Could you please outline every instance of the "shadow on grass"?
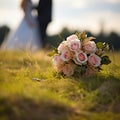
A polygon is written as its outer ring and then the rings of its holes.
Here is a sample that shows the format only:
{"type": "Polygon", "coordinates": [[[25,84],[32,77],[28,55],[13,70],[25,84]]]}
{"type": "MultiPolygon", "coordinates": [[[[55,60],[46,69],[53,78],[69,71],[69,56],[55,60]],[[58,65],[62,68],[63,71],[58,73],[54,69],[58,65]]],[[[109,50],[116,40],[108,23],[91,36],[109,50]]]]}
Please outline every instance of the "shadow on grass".
{"type": "Polygon", "coordinates": [[[16,97],[16,99],[12,100],[5,99],[5,98],[0,99],[0,117],[1,119],[4,118],[11,120],[72,120],[73,118],[77,119],[76,118],[81,116],[82,119],[83,115],[81,115],[74,110],[74,108],[66,106],[65,105],[58,102],[46,100],[45,101],[41,100],[38,102],[31,99],[25,98],[20,98],[16,97]]]}
{"type": "Polygon", "coordinates": [[[108,89],[118,89],[115,91],[119,91],[120,93],[120,89],[117,88],[120,88],[120,78],[115,77],[111,75],[110,76],[98,75],[93,75],[95,76],[87,77],[82,77],[80,81],[85,89],[88,91],[92,91],[98,89],[102,89],[100,90],[105,89],[107,90],[108,89]]]}
{"type": "Polygon", "coordinates": [[[94,75],[96,76],[92,76],[88,78],[81,78],[80,83],[80,87],[82,83],[82,87],[90,94],[84,99],[89,99],[90,96],[92,96],[92,102],[93,102],[96,104],[89,109],[92,111],[111,111],[117,113],[119,113],[120,111],[120,79],[116,77],[115,77],[112,75],[108,76],[100,75],[94,75]]]}

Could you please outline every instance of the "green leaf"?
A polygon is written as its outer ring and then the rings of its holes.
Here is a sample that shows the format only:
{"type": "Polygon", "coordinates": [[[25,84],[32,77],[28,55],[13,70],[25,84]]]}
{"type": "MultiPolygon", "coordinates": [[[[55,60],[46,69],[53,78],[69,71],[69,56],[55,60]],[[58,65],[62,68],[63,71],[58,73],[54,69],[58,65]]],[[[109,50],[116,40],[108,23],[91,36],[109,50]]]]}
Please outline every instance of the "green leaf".
{"type": "Polygon", "coordinates": [[[111,61],[108,56],[103,56],[102,59],[101,64],[106,64],[107,65],[111,63],[111,61]]]}
{"type": "Polygon", "coordinates": [[[101,50],[108,51],[109,49],[109,44],[108,44],[104,42],[105,43],[101,42],[99,42],[96,44],[98,49],[103,49],[101,50]]]}
{"type": "Polygon", "coordinates": [[[105,45],[101,42],[99,42],[96,44],[98,49],[102,49],[104,46],[105,45]]]}
{"type": "Polygon", "coordinates": [[[78,36],[79,39],[79,33],[77,32],[76,31],[75,35],[78,36]]]}
{"type": "Polygon", "coordinates": [[[54,50],[50,52],[47,54],[49,57],[55,56],[54,55],[58,53],[54,50]]]}
{"type": "Polygon", "coordinates": [[[58,51],[56,47],[53,47],[53,49],[57,54],[58,52],[58,51]]]}

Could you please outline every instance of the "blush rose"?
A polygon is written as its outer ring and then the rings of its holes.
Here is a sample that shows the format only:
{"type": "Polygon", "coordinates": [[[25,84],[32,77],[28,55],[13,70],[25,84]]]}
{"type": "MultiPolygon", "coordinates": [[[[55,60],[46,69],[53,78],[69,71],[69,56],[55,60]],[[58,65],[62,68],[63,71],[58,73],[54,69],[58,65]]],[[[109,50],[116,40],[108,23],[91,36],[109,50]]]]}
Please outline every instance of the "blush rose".
{"type": "Polygon", "coordinates": [[[59,54],[60,53],[64,50],[63,49],[67,46],[67,41],[63,41],[58,47],[57,49],[59,54]]]}
{"type": "Polygon", "coordinates": [[[63,72],[66,76],[70,76],[74,74],[74,71],[75,65],[71,63],[67,64],[65,64],[63,68],[63,72]]]}
{"type": "Polygon", "coordinates": [[[87,54],[82,52],[83,51],[76,53],[76,60],[79,62],[77,63],[84,64],[86,63],[88,59],[87,58],[87,54]]]}
{"type": "Polygon", "coordinates": [[[65,62],[61,59],[60,55],[56,54],[58,55],[53,56],[53,57],[52,61],[55,66],[57,66],[63,64],[65,62]]]}
{"type": "Polygon", "coordinates": [[[71,57],[71,55],[70,51],[67,47],[63,49],[61,53],[61,59],[64,61],[69,61],[71,57]]]}
{"type": "Polygon", "coordinates": [[[85,42],[83,45],[83,47],[86,53],[88,53],[88,54],[96,52],[97,47],[96,46],[95,42],[93,41],[87,41],[89,42],[85,42]]]}
{"type": "Polygon", "coordinates": [[[68,42],[72,40],[78,39],[77,35],[74,34],[70,35],[68,38],[67,36],[67,40],[68,42]]]}
{"type": "Polygon", "coordinates": [[[92,54],[88,57],[88,60],[89,64],[95,67],[96,67],[100,66],[101,62],[101,58],[95,54],[94,53],[92,54]]]}
{"type": "Polygon", "coordinates": [[[68,46],[70,49],[70,50],[75,52],[79,51],[81,47],[81,43],[79,39],[76,39],[69,41],[68,46]]]}

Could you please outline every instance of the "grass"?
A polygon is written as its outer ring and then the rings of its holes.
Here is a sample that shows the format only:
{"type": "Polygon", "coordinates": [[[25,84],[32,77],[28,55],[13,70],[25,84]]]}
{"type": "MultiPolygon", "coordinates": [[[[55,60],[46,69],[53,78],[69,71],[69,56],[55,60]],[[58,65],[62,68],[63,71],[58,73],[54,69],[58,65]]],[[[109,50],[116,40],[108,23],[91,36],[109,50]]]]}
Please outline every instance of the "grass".
{"type": "Polygon", "coordinates": [[[107,66],[103,66],[103,71],[97,74],[90,77],[73,76],[68,78],[60,75],[54,70],[51,60],[51,58],[47,56],[47,52],[41,51],[38,53],[34,54],[23,52],[10,52],[0,51],[0,119],[3,120],[9,120],[7,119],[14,120],[12,119],[21,120],[37,120],[35,119],[42,120],[109,120],[120,120],[120,60],[119,62],[120,56],[120,52],[113,52],[109,53],[110,59],[111,57],[112,63],[107,66]]]}

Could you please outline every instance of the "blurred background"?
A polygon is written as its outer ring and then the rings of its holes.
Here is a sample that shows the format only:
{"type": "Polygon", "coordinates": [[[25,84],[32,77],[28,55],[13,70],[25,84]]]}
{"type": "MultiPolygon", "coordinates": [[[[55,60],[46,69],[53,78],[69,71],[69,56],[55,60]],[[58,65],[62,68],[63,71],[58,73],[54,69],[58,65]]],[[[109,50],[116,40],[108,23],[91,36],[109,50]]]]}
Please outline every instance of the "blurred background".
{"type": "MultiPolygon", "coordinates": [[[[109,43],[111,47],[115,49],[115,50],[119,50],[120,48],[120,0],[53,0],[52,18],[52,22],[49,25],[47,30],[48,38],[48,42],[53,45],[56,46],[61,42],[61,39],[55,37],[58,37],[58,34],[61,34],[63,38],[70,34],[75,32],[76,31],[82,31],[86,30],[88,33],[88,35],[94,35],[97,39],[99,41],[104,41],[109,43]],[[55,41],[56,38],[59,41],[55,41]]],[[[0,40],[1,44],[3,40],[5,36],[11,31],[16,29],[22,19],[23,15],[23,11],[21,10],[20,5],[21,0],[0,0],[0,40]]],[[[32,0],[33,3],[36,4],[38,3],[38,0],[32,0]]]]}

